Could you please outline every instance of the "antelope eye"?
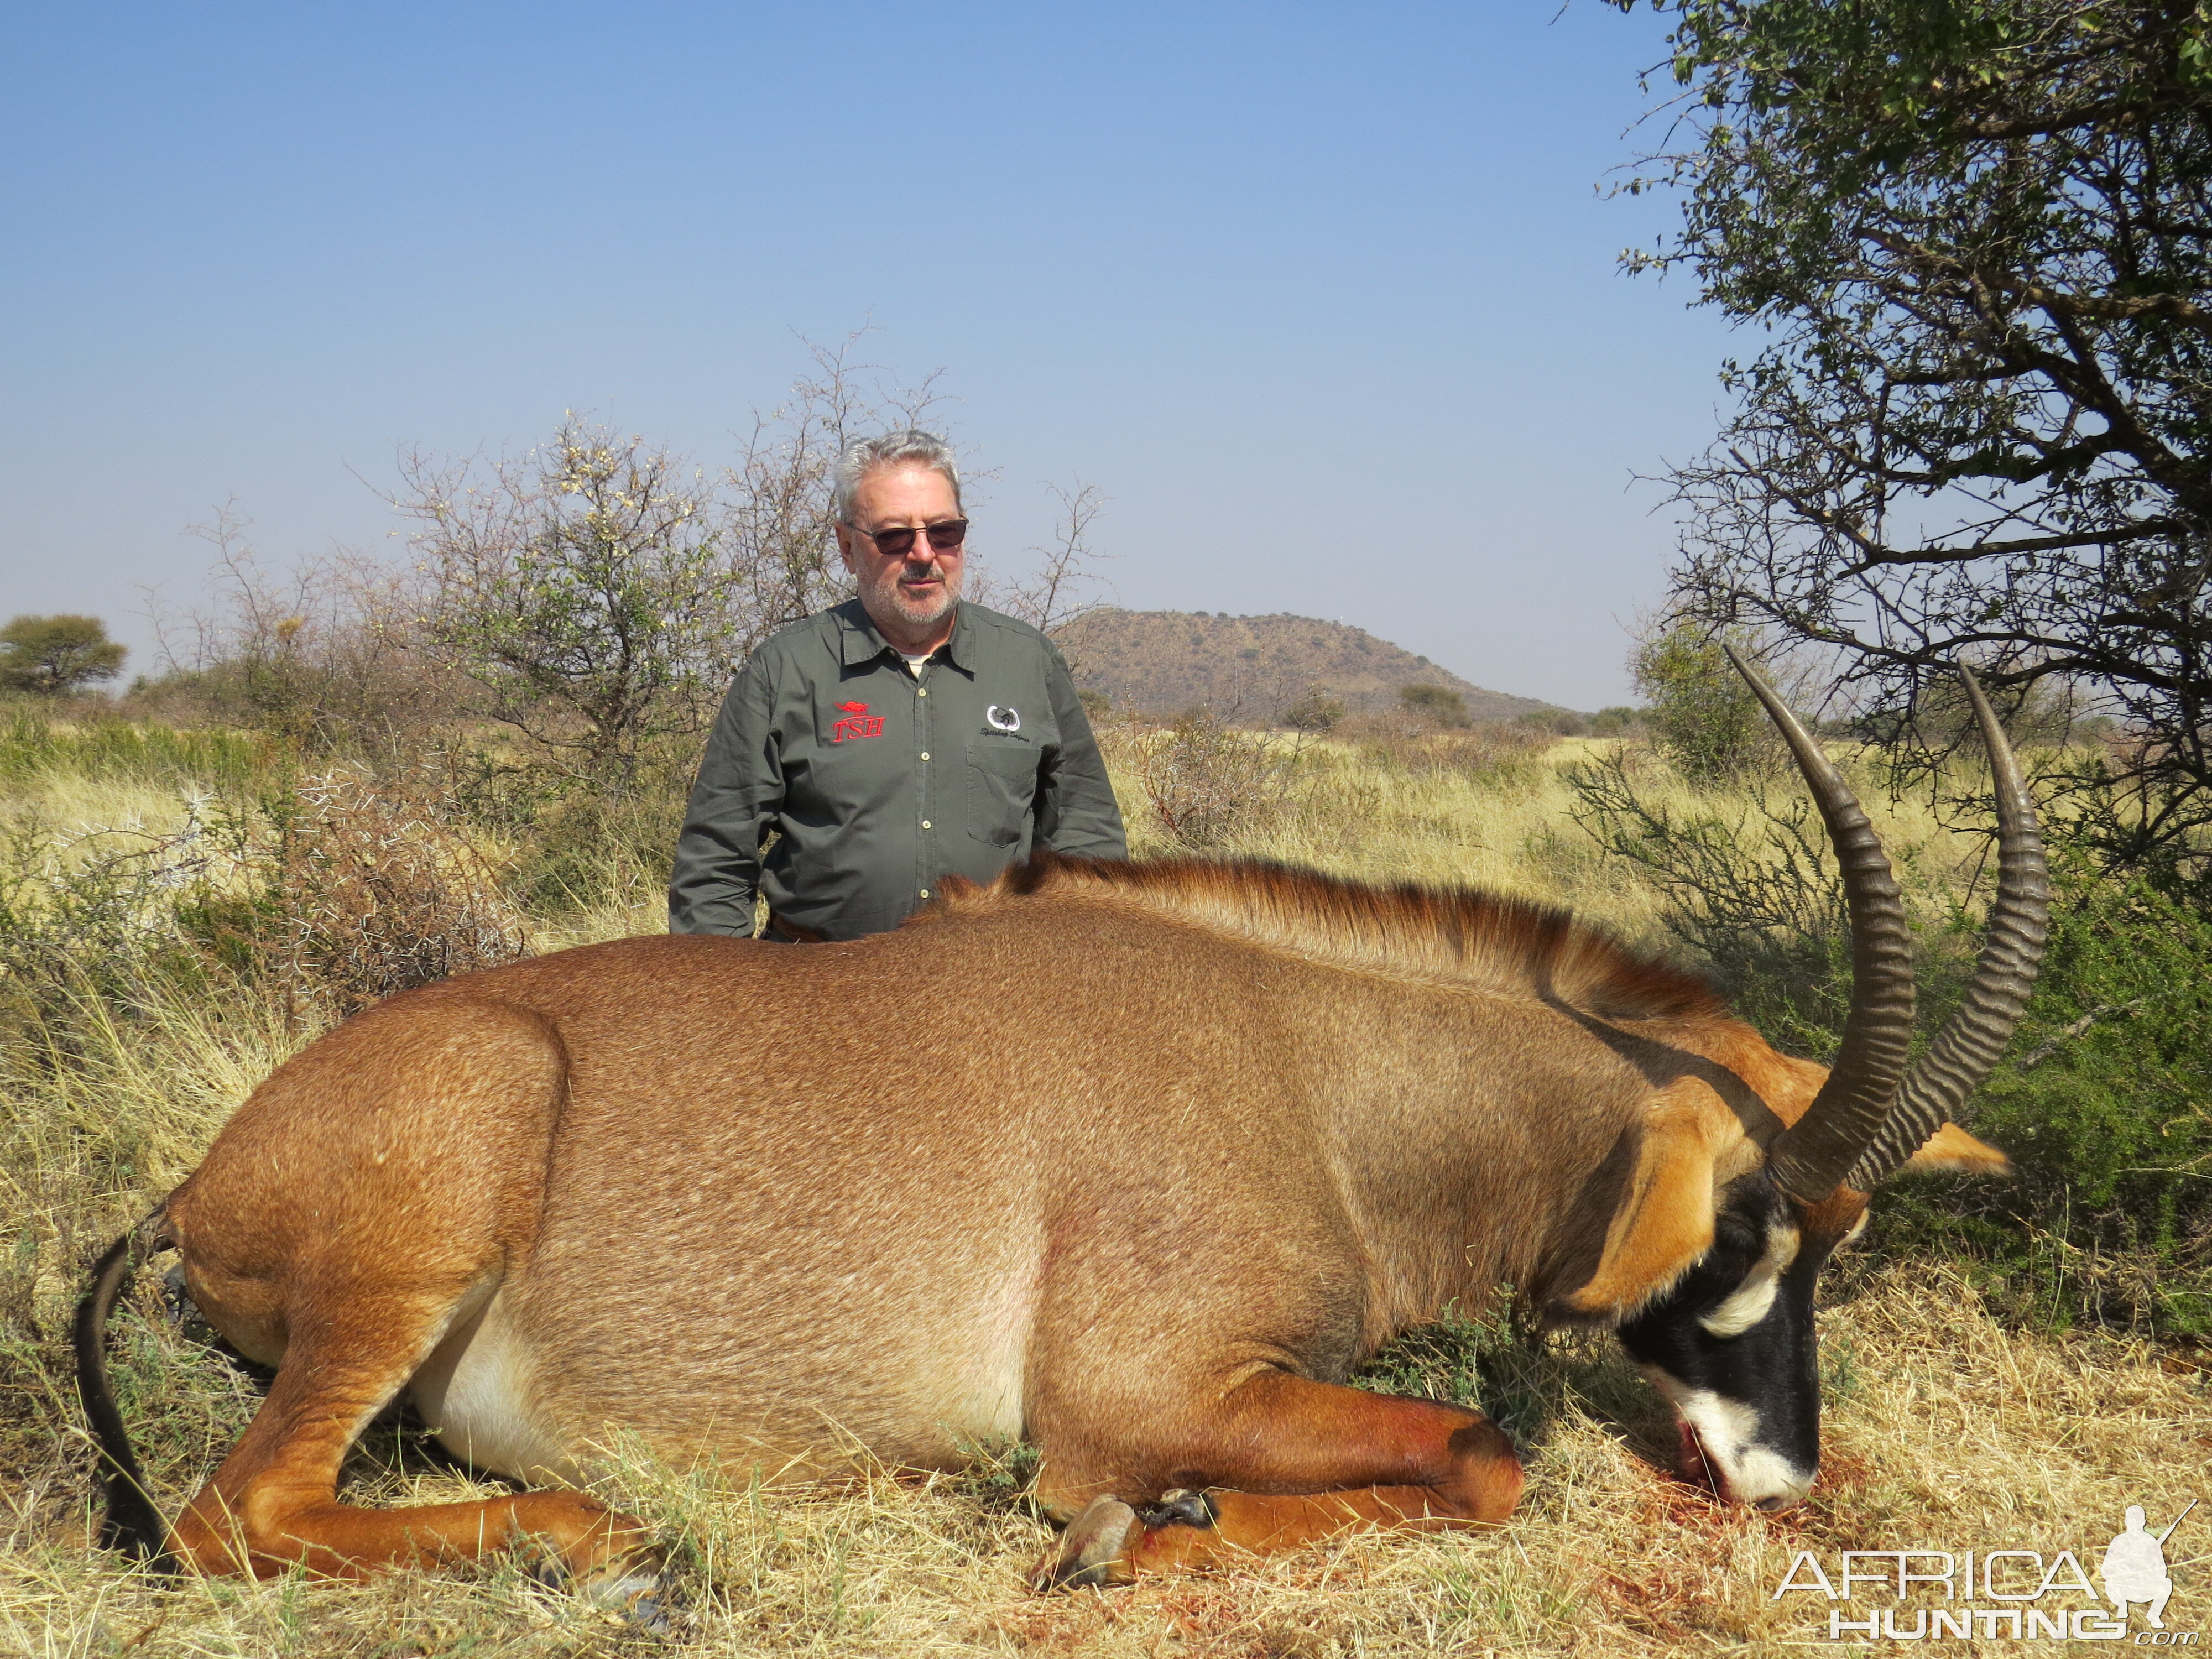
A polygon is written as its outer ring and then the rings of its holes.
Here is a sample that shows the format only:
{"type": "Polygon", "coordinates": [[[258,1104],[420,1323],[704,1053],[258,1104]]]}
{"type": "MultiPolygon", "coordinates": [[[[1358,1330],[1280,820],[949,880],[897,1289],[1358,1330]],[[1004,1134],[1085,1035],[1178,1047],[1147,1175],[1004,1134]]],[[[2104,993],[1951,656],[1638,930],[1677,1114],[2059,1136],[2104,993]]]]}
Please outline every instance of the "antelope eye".
{"type": "Polygon", "coordinates": [[[1767,1228],[1765,1218],[1749,1215],[1738,1209],[1723,1208],[1716,1217],[1714,1243],[1692,1276],[1701,1279],[1732,1282],[1750,1270],[1765,1251],[1767,1228]]]}

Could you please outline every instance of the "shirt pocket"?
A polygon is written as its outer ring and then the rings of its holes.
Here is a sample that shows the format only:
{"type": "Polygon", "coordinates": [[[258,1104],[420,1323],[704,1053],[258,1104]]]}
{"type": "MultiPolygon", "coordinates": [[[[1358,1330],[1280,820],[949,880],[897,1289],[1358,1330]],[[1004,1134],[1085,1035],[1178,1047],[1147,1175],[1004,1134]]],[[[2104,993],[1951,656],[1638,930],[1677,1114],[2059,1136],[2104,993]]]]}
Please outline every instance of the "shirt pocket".
{"type": "Polygon", "coordinates": [[[997,848],[1017,845],[1025,830],[1036,790],[1040,755],[1035,746],[1009,743],[969,744],[967,748],[968,829],[970,837],[997,848]]]}

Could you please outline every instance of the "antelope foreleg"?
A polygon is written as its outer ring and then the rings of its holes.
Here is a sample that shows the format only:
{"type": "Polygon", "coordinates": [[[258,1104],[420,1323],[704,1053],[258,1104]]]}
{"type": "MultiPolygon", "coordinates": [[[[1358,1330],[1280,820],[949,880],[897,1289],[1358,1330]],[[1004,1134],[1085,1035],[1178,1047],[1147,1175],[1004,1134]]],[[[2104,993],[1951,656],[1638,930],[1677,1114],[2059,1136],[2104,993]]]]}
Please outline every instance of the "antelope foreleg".
{"type": "MultiPolygon", "coordinates": [[[[1159,1479],[1113,1481],[1129,1489],[1097,1494],[1030,1577],[1033,1588],[1127,1582],[1142,1573],[1196,1568],[1301,1547],[1361,1529],[1427,1529],[1496,1523],[1510,1514],[1521,1493],[1523,1476],[1509,1437],[1479,1413],[1440,1402],[1380,1395],[1271,1371],[1232,1389],[1202,1420],[1197,1441],[1175,1460],[1186,1487],[1156,1498],[1159,1479]]],[[[1042,1500],[1066,1502],[1099,1485],[1073,1469],[1052,1475],[1042,1500]]]]}

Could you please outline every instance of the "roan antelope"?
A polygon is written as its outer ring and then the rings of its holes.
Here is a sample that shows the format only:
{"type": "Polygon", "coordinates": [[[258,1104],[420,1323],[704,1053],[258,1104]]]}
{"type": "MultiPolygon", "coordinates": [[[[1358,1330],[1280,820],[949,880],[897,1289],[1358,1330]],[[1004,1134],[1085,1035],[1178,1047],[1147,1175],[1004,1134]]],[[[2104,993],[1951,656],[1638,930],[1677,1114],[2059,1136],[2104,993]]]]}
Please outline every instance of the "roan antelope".
{"type": "Polygon", "coordinates": [[[1513,1283],[1552,1322],[1613,1328],[1680,1415],[1686,1460],[1729,1498],[1780,1509],[1806,1494],[1818,1466],[1814,1280],[1830,1250],[1863,1225],[1872,1186],[1904,1164],[1999,1170],[2003,1157],[1944,1121],[1995,1063],[2033,981],[2048,901],[2038,829],[2001,728],[1968,677],[1996,781],[2002,870],[1984,951],[1959,1015],[1910,1069],[1912,983],[1900,896],[1876,839],[1836,769],[1763,684],[1838,849],[1854,935],[1854,1000],[1833,1068],[1781,1056],[1704,987],[1553,909],[1481,894],[1372,888],[1256,864],[1032,862],[876,939],[805,947],[696,936],[639,938],[543,957],[406,993],[346,1023],[281,1066],[240,1109],[190,1179],[100,1262],[76,1327],[82,1389],[105,1461],[111,1540],[211,1572],[358,1574],[544,1540],[578,1579],[602,1588],[646,1582],[647,1528],[573,1488],[614,1433],[636,1433],[663,1459],[779,1477],[835,1474],[854,1444],[890,1467],[950,1468],[974,1444],[1025,1437],[1041,1449],[1040,1503],[1072,1524],[1033,1576],[1038,1588],[1225,1561],[1353,1529],[1499,1522],[1523,1481],[1509,1438],[1475,1410],[1346,1387],[1351,1370],[1396,1333],[1513,1283]],[[247,1433],[173,1525],[149,1503],[102,1368],[101,1333],[135,1256],[171,1246],[204,1316],[276,1378],[247,1433]],[[366,1423],[404,1389],[447,1447],[478,1466],[543,1487],[479,1502],[375,1511],[339,1501],[340,1460],[366,1423]]]}

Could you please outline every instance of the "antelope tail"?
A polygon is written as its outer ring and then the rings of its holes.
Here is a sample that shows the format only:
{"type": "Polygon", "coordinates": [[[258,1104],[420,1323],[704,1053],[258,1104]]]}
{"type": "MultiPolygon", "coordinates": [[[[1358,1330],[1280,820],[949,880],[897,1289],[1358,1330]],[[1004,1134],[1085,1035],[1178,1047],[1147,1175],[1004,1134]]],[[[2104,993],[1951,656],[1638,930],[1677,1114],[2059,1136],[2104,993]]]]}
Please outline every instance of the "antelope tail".
{"type": "Polygon", "coordinates": [[[167,1547],[167,1529],[137,1460],[108,1376],[105,1352],[105,1328],[147,1244],[143,1225],[119,1238],[100,1259],[76,1315],[73,1334],[78,1395],[97,1448],[97,1481],[105,1504],[99,1541],[102,1547],[124,1549],[164,1572],[175,1572],[178,1565],[167,1547]]]}

